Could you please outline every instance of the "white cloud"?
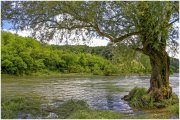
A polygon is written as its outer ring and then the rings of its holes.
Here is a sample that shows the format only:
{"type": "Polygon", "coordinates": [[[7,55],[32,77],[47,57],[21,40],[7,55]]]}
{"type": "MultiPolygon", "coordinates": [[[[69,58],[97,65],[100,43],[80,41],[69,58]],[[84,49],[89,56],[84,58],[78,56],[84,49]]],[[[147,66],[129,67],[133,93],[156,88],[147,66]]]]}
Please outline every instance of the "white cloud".
{"type": "Polygon", "coordinates": [[[31,31],[29,30],[19,31],[11,30],[3,29],[3,31],[12,32],[10,33],[16,34],[16,33],[21,36],[23,37],[27,37],[31,35],[31,31]]]}
{"type": "MultiPolygon", "coordinates": [[[[70,45],[81,45],[96,46],[105,46],[110,42],[107,40],[94,38],[92,39],[90,40],[92,41],[77,41],[79,42],[68,41],[69,46],[70,45]]],[[[21,36],[26,37],[30,36],[31,34],[31,30],[25,30],[21,31],[9,30],[4,29],[4,31],[10,32],[14,34],[16,33],[21,36]]],[[[52,40],[48,42],[50,44],[63,45],[67,44],[65,41],[60,42],[57,40],[52,40]]]]}
{"type": "Polygon", "coordinates": [[[110,42],[107,40],[97,39],[95,38],[93,39],[91,44],[88,45],[90,46],[105,46],[110,42]]]}

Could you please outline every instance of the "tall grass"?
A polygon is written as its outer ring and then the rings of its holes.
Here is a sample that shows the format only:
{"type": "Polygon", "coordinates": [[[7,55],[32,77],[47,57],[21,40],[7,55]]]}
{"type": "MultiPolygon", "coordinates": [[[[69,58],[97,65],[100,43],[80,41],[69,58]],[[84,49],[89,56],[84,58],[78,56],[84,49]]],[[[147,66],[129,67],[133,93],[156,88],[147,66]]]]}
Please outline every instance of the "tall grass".
{"type": "Polygon", "coordinates": [[[13,119],[18,117],[18,113],[20,112],[26,114],[31,114],[33,116],[37,116],[41,115],[41,111],[40,106],[42,102],[40,99],[36,99],[35,97],[25,96],[27,97],[18,96],[17,97],[11,98],[4,98],[2,99],[1,108],[1,117],[4,119],[13,119]]]}

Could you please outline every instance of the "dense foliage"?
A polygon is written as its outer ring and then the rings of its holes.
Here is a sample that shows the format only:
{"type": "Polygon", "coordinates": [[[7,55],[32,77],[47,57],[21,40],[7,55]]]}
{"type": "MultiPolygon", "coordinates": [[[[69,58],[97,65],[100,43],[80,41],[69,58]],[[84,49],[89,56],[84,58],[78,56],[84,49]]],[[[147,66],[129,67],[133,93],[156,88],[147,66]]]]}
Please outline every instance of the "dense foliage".
{"type": "MultiPolygon", "coordinates": [[[[117,73],[149,73],[151,69],[150,63],[148,57],[142,54],[133,51],[133,50],[129,49],[124,45],[113,46],[111,43],[107,46],[95,47],[89,47],[84,45],[76,46],[65,45],[63,46],[51,45],[43,44],[31,38],[26,38],[6,32],[2,32],[2,57],[1,61],[2,73],[13,74],[29,74],[38,72],[42,72],[55,71],[65,73],[88,73],[109,75],[117,73]]],[[[173,70],[177,68],[175,60],[172,65],[173,70]]]]}
{"type": "Polygon", "coordinates": [[[15,74],[29,74],[34,72],[45,71],[49,70],[52,71],[57,71],[65,73],[79,73],[81,72],[97,74],[104,74],[108,75],[117,72],[117,67],[116,67],[107,60],[102,57],[96,55],[92,55],[87,53],[81,53],[83,52],[76,53],[67,51],[59,50],[53,50],[51,46],[47,45],[40,44],[39,42],[35,40],[30,38],[26,38],[15,35],[8,33],[2,32],[2,73],[15,74]]]}
{"type": "MultiPolygon", "coordinates": [[[[72,52],[77,53],[89,53],[95,55],[101,56],[105,58],[106,59],[110,60],[110,61],[118,66],[118,70],[122,73],[131,73],[129,72],[136,73],[142,72],[144,73],[148,73],[151,71],[151,67],[149,57],[145,55],[128,48],[126,45],[120,44],[114,46],[114,44],[109,44],[106,46],[101,46],[91,47],[84,45],[65,45],[61,46],[57,45],[52,45],[52,48],[56,50],[60,50],[72,52]]],[[[170,63],[171,73],[178,73],[179,71],[179,60],[171,57],[170,59],[170,63]]]]}
{"type": "Polygon", "coordinates": [[[85,45],[81,45],[75,46],[67,45],[63,46],[53,45],[51,46],[55,49],[61,50],[65,50],[76,53],[83,52],[92,54],[101,56],[108,60],[109,60],[117,66],[120,73],[149,73],[151,70],[150,62],[147,56],[128,48],[127,46],[122,44],[116,45],[114,46],[113,44],[109,44],[106,46],[90,47],[85,45]]]}

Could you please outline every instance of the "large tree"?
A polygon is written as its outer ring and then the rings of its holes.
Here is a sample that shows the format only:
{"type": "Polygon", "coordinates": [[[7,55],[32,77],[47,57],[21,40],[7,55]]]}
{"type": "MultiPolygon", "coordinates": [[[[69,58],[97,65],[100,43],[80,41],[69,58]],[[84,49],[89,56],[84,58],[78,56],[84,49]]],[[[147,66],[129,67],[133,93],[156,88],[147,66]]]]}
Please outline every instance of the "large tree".
{"type": "Polygon", "coordinates": [[[158,99],[166,99],[170,97],[172,90],[169,84],[169,57],[166,48],[168,44],[175,44],[174,39],[178,37],[177,34],[178,33],[176,29],[174,29],[173,24],[179,20],[179,2],[170,1],[162,2],[164,1],[148,2],[125,2],[121,1],[117,2],[110,1],[102,2],[85,1],[77,2],[35,2],[28,2],[2,2],[2,21],[7,20],[14,24],[14,29],[24,29],[29,28],[33,29],[33,37],[40,39],[43,41],[57,38],[60,40],[66,39],[71,40],[96,37],[101,37],[109,39],[111,42],[125,44],[129,47],[133,49],[141,52],[149,56],[152,68],[150,83],[149,94],[154,93],[158,93],[158,99]]]}

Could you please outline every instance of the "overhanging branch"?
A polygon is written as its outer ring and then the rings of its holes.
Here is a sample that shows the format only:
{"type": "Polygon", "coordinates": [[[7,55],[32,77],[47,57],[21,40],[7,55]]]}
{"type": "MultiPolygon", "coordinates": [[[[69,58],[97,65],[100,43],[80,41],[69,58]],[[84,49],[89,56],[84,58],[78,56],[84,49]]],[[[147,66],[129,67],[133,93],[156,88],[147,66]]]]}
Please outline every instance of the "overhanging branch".
{"type": "Polygon", "coordinates": [[[132,48],[135,50],[141,52],[143,52],[143,49],[139,48],[132,48]]]}
{"type": "Polygon", "coordinates": [[[169,22],[168,27],[175,23],[175,22],[179,21],[179,18],[176,19],[170,23],[169,22]]]}
{"type": "Polygon", "coordinates": [[[112,42],[114,38],[110,35],[106,33],[101,31],[98,26],[97,24],[93,25],[92,25],[94,29],[95,29],[98,34],[104,37],[109,38],[111,42],[112,42]]]}
{"type": "Polygon", "coordinates": [[[143,32],[139,31],[138,32],[134,32],[126,34],[120,37],[113,40],[113,42],[119,42],[125,39],[126,38],[127,38],[133,35],[138,35],[143,32]]]}

